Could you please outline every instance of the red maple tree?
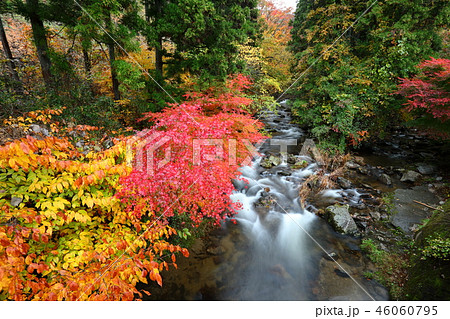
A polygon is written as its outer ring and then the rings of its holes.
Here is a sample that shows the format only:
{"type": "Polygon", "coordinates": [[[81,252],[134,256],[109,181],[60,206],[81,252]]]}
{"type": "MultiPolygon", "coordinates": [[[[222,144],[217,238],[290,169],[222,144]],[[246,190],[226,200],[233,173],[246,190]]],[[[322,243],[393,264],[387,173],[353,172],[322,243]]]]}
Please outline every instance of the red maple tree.
{"type": "Polygon", "coordinates": [[[438,59],[432,58],[419,64],[418,68],[420,72],[417,76],[411,79],[400,79],[399,90],[395,92],[407,98],[406,109],[409,112],[414,112],[420,116],[424,113],[431,115],[434,119],[438,119],[441,123],[450,120],[450,59],[438,59]]]}

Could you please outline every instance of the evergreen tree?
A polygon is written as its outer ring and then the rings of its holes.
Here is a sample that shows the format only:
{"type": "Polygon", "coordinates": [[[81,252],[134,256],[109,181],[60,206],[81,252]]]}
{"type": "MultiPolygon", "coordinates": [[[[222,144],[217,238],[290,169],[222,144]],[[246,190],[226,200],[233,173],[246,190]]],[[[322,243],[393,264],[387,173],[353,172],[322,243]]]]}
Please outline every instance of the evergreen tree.
{"type": "Polygon", "coordinates": [[[156,69],[162,74],[163,57],[167,58],[163,61],[168,65],[168,75],[172,76],[187,72],[205,77],[214,76],[222,77],[237,70],[238,65],[236,57],[238,53],[237,44],[245,42],[248,37],[256,38],[258,13],[256,8],[257,0],[251,0],[241,1],[231,0],[144,0],[148,20],[152,27],[148,32],[148,36],[151,46],[156,48],[156,69]],[[170,43],[175,47],[170,52],[163,46],[163,41],[170,43]]]}
{"type": "MultiPolygon", "coordinates": [[[[139,48],[136,37],[143,24],[143,20],[139,16],[139,11],[141,8],[139,1],[133,0],[116,0],[107,2],[96,0],[79,0],[79,17],[73,27],[73,32],[81,37],[86,72],[89,74],[91,69],[88,51],[89,51],[93,42],[106,45],[108,49],[108,55],[111,72],[112,91],[115,101],[121,98],[119,77],[120,67],[127,63],[121,59],[119,62],[118,57],[124,56],[130,51],[135,51],[139,48]]],[[[53,1],[58,2],[58,0],[53,1]]]]}

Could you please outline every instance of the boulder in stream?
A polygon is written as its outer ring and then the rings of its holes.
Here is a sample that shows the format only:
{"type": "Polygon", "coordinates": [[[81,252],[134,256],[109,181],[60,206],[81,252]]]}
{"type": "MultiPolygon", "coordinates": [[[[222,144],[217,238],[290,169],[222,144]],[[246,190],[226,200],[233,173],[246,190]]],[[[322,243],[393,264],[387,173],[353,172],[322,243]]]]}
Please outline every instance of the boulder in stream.
{"type": "Polygon", "coordinates": [[[401,176],[401,181],[404,182],[414,182],[419,178],[421,177],[421,174],[410,170],[403,174],[402,178],[401,176]]]}
{"type": "Polygon", "coordinates": [[[345,163],[345,167],[349,168],[350,169],[358,169],[356,168],[360,167],[360,165],[352,161],[349,161],[345,163]]]}
{"type": "Polygon", "coordinates": [[[340,205],[336,204],[326,208],[326,216],[327,220],[334,229],[338,232],[343,234],[354,235],[358,234],[358,229],[355,222],[349,213],[349,205],[340,205]]]}
{"type": "Polygon", "coordinates": [[[424,164],[422,163],[418,165],[417,170],[418,170],[420,174],[426,175],[430,175],[434,173],[435,169],[436,169],[434,165],[424,164]]]}
{"type": "Polygon", "coordinates": [[[342,177],[338,177],[337,180],[337,182],[341,188],[345,189],[349,189],[352,188],[352,183],[348,180],[342,177]]]}
{"type": "Polygon", "coordinates": [[[295,164],[297,160],[297,158],[292,154],[288,154],[287,157],[287,163],[290,164],[295,164]]]}
{"type": "Polygon", "coordinates": [[[393,185],[392,184],[392,180],[390,176],[385,173],[382,173],[379,177],[378,179],[383,183],[389,186],[393,185]]]}
{"type": "Polygon", "coordinates": [[[260,166],[264,168],[268,169],[274,166],[277,166],[281,164],[282,160],[279,156],[270,155],[269,157],[266,157],[261,161],[260,166]]]}
{"type": "Polygon", "coordinates": [[[293,169],[299,169],[306,168],[308,166],[308,162],[305,160],[298,160],[300,161],[296,161],[292,166],[293,169]]]}
{"type": "Polygon", "coordinates": [[[431,205],[435,205],[438,203],[438,199],[434,194],[430,192],[426,186],[422,185],[423,186],[416,186],[411,189],[397,189],[394,193],[394,208],[391,212],[391,221],[394,226],[402,229],[406,233],[411,233],[411,228],[415,224],[419,224],[432,213],[426,206],[419,204],[414,201],[419,201],[431,205]]]}

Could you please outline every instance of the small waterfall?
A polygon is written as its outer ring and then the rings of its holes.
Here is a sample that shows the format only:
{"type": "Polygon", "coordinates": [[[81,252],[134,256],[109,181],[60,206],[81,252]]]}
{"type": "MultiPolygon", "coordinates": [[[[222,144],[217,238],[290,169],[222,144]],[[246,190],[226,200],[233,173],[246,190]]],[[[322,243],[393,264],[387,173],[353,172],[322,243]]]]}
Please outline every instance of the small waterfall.
{"type": "MultiPolygon", "coordinates": [[[[367,294],[349,278],[339,277],[336,273],[337,265],[324,257],[325,251],[339,254],[339,260],[350,272],[360,274],[358,281],[373,293],[380,288],[375,284],[362,280],[361,254],[357,252],[358,240],[336,234],[326,222],[300,205],[299,188],[304,181],[318,170],[318,165],[309,157],[299,155],[302,137],[302,131],[290,123],[291,119],[289,111],[283,108],[274,113],[268,112],[263,119],[275,139],[296,139],[298,146],[289,146],[285,162],[270,168],[262,168],[262,161],[270,155],[279,156],[281,147],[267,142],[259,150],[261,156],[254,159],[252,165],[240,168],[241,176],[232,182],[236,189],[231,196],[232,201],[239,204],[238,214],[231,220],[225,222],[222,227],[205,238],[189,251],[193,254],[181,263],[178,272],[172,271],[164,279],[164,285],[157,295],[153,289],[151,300],[322,300],[326,299],[349,300],[368,300],[367,294]],[[297,161],[305,161],[309,164],[305,168],[295,169],[292,165],[293,158],[297,161]]],[[[355,189],[331,189],[318,194],[322,202],[333,202],[345,200],[350,203],[358,204],[361,194],[355,189]]]]}
{"type": "MultiPolygon", "coordinates": [[[[280,156],[280,146],[266,142],[259,151],[263,156],[255,158],[251,167],[247,166],[240,169],[242,175],[240,181],[235,181],[236,190],[230,199],[243,205],[236,218],[237,225],[228,230],[228,239],[233,242],[233,249],[239,251],[226,255],[219,267],[217,276],[225,283],[218,296],[218,300],[313,300],[321,296],[334,296],[339,293],[344,293],[336,299],[352,298],[361,300],[368,298],[367,294],[350,279],[344,284],[336,284],[337,280],[335,270],[338,265],[324,259],[325,250],[330,251],[342,248],[345,243],[339,236],[321,218],[300,206],[299,189],[303,181],[318,170],[318,166],[310,157],[298,155],[300,150],[298,146],[288,147],[288,154],[282,154],[283,159],[280,164],[270,168],[263,168],[261,164],[263,160],[271,155],[280,156]],[[305,161],[309,164],[305,168],[294,169],[289,165],[289,157],[298,161],[305,161]]],[[[263,120],[273,132],[272,137],[278,140],[289,139],[296,139],[299,145],[302,138],[302,131],[292,125],[289,111],[282,109],[276,114],[272,113],[265,114],[263,120]]],[[[359,201],[360,195],[357,190],[328,189],[317,195],[325,201],[334,201],[346,198],[351,204],[359,201]]],[[[355,263],[353,255],[349,254],[347,260],[355,263]]]]}
{"type": "MultiPolygon", "coordinates": [[[[277,171],[288,169],[287,156],[283,156],[283,162],[269,172],[260,166],[261,158],[254,159],[252,167],[247,166],[240,169],[242,175],[239,181],[233,181],[237,191],[230,198],[242,205],[236,217],[237,227],[245,237],[244,260],[241,264],[234,264],[233,278],[227,277],[229,285],[227,293],[222,297],[240,300],[300,300],[309,299],[306,284],[311,269],[310,244],[306,239],[306,232],[317,217],[310,212],[302,209],[299,202],[299,181],[314,173],[317,168],[316,164],[312,163],[305,168],[292,171],[288,174],[279,175],[277,171]]],[[[273,123],[274,127],[282,128],[274,135],[278,139],[301,139],[301,131],[290,124],[290,118],[286,110],[280,110],[278,115],[270,114],[266,115],[266,122],[273,123]]],[[[281,150],[275,149],[267,142],[259,152],[264,153],[277,153],[281,150]]],[[[303,157],[306,159],[311,162],[310,158],[303,157]]]]}

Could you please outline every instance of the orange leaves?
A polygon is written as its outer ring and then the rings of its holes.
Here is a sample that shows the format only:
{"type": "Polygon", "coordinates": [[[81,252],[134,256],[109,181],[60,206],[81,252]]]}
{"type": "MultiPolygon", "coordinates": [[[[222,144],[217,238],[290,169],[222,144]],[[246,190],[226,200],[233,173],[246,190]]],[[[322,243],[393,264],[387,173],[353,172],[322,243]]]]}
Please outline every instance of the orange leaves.
{"type": "MultiPolygon", "coordinates": [[[[86,155],[78,151],[68,139],[55,136],[39,137],[28,136],[0,147],[0,190],[5,190],[0,195],[0,296],[9,300],[124,300],[132,300],[137,292],[135,286],[138,281],[145,282],[149,279],[162,286],[161,272],[169,269],[169,263],[175,267],[176,254],[189,255],[187,249],[169,243],[171,235],[177,235],[177,231],[158,219],[156,212],[150,209],[141,215],[126,209],[127,205],[114,196],[119,186],[119,178],[131,173],[125,162],[125,143],[118,143],[106,151],[92,152],[86,155]]],[[[77,127],[76,129],[93,130],[93,127],[77,127]]],[[[36,118],[43,114],[35,113],[36,118]]]]}
{"type": "Polygon", "coordinates": [[[116,243],[116,245],[117,249],[121,250],[125,250],[127,247],[128,246],[126,241],[124,240],[122,240],[116,243]]]}
{"type": "Polygon", "coordinates": [[[162,279],[158,269],[154,268],[150,273],[149,276],[152,281],[156,281],[161,287],[162,285],[162,279]]]}
{"type": "Polygon", "coordinates": [[[27,143],[21,142],[20,142],[19,146],[22,151],[26,154],[31,154],[33,152],[31,148],[27,143]]]}
{"type": "Polygon", "coordinates": [[[79,287],[78,283],[71,281],[73,282],[69,282],[68,286],[71,291],[76,291],[80,288],[79,287]]]}
{"type": "Polygon", "coordinates": [[[42,263],[31,263],[27,268],[27,272],[31,274],[36,270],[36,271],[38,274],[42,274],[44,271],[49,269],[49,268],[46,264],[42,263]]]}
{"type": "Polygon", "coordinates": [[[100,180],[104,178],[106,174],[105,173],[103,170],[98,170],[94,172],[94,176],[98,179],[100,180]]]}
{"type": "Polygon", "coordinates": [[[48,124],[52,118],[52,115],[61,115],[65,107],[58,109],[51,109],[39,110],[28,112],[25,116],[32,119],[36,121],[39,121],[45,124],[48,124]]]}
{"type": "Polygon", "coordinates": [[[10,245],[10,241],[7,239],[0,239],[0,245],[3,245],[1,246],[6,247],[10,245]]]}
{"type": "Polygon", "coordinates": [[[96,131],[100,129],[101,128],[93,126],[87,125],[78,125],[74,128],[79,131],[96,131]]]}
{"type": "Polygon", "coordinates": [[[20,168],[19,167],[17,164],[16,160],[14,158],[10,158],[8,161],[9,166],[14,170],[16,171],[20,168]]]}
{"type": "Polygon", "coordinates": [[[181,249],[181,252],[183,256],[187,258],[188,256],[189,258],[189,252],[186,248],[182,248],[184,249],[181,249]]]}

